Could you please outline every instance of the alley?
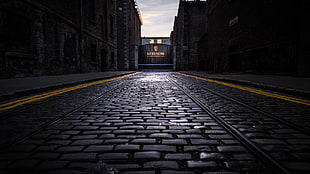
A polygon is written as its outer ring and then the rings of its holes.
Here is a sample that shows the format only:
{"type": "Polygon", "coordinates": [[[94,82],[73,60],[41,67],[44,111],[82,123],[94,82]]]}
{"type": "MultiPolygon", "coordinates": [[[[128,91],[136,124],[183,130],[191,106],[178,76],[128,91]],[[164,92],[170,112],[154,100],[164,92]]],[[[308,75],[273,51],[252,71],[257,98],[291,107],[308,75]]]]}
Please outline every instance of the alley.
{"type": "Polygon", "coordinates": [[[114,174],[118,173],[125,174],[195,174],[280,173],[309,173],[310,147],[309,124],[310,102],[301,98],[267,91],[239,86],[175,72],[140,72],[102,83],[54,96],[36,103],[32,103],[6,111],[1,123],[1,149],[0,160],[1,174],[13,173],[76,174],[90,174],[95,173],[114,174]],[[9,134],[6,130],[15,130],[14,134],[9,134]]]}

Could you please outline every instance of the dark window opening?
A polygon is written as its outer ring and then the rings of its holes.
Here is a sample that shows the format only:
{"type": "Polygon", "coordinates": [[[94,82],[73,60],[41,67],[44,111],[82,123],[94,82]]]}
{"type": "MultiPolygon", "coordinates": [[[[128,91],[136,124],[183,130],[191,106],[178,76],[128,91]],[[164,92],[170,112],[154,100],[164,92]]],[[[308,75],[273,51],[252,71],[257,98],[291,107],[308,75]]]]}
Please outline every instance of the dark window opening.
{"type": "Polygon", "coordinates": [[[103,16],[100,16],[101,30],[102,38],[106,37],[105,36],[105,28],[103,27],[105,27],[104,23],[104,19],[103,16]]]}
{"type": "Polygon", "coordinates": [[[115,64],[115,60],[114,57],[115,57],[114,52],[111,52],[111,64],[114,65],[115,64]]]}
{"type": "Polygon", "coordinates": [[[114,27],[115,29],[114,24],[114,17],[112,14],[110,17],[110,36],[113,37],[114,37],[114,27]]]}
{"type": "Polygon", "coordinates": [[[90,0],[89,3],[89,7],[88,11],[89,9],[88,15],[89,19],[91,22],[95,22],[96,13],[95,10],[95,0],[90,0]]]}
{"type": "Polygon", "coordinates": [[[96,47],[93,43],[91,46],[91,62],[97,62],[96,53],[96,47]]]}
{"type": "Polygon", "coordinates": [[[76,40],[75,35],[67,35],[66,37],[65,35],[64,48],[64,57],[67,59],[71,59],[71,60],[76,58],[76,40]]]}
{"type": "Polygon", "coordinates": [[[32,21],[24,17],[11,13],[7,13],[6,15],[6,19],[4,23],[2,30],[0,27],[0,36],[4,39],[1,39],[1,40],[8,51],[17,51],[28,52],[32,52],[31,36],[32,34],[32,21]]]}
{"type": "Polygon", "coordinates": [[[104,49],[102,49],[101,52],[101,71],[105,71],[107,67],[106,60],[107,62],[106,58],[107,60],[107,51],[104,49]]]}

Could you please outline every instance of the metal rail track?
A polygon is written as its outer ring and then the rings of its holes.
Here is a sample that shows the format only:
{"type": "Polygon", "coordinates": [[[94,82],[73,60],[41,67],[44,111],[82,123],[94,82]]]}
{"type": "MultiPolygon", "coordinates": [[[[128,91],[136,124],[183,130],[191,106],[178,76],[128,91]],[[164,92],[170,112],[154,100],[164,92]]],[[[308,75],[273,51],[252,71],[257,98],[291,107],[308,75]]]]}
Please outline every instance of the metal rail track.
{"type": "Polygon", "coordinates": [[[110,92],[114,91],[124,85],[125,82],[122,82],[115,85],[106,91],[91,99],[81,105],[78,106],[63,114],[44,123],[40,125],[36,128],[18,137],[11,141],[6,143],[7,144],[0,145],[0,151],[6,151],[6,149],[12,146],[19,144],[28,139],[34,135],[45,129],[47,127],[54,124],[55,123],[66,117],[82,108],[83,108],[96,101],[100,99],[110,92]]]}
{"type": "MultiPolygon", "coordinates": [[[[46,98],[38,101],[34,101],[34,102],[19,106],[18,105],[18,109],[14,108],[15,109],[10,109],[2,111],[0,111],[0,120],[3,120],[9,117],[10,117],[10,115],[19,113],[20,112],[27,111],[27,109],[29,109],[35,106],[41,105],[52,102],[57,100],[62,99],[66,97],[66,94],[70,93],[72,94],[77,93],[77,90],[73,90],[73,91],[63,93],[65,94],[58,95],[54,95],[56,96],[46,98]]],[[[43,94],[49,91],[46,91],[42,93],[37,93],[39,94],[43,94]]],[[[30,97],[33,95],[29,95],[27,96],[23,96],[26,98],[30,96],[30,97]]],[[[24,97],[20,97],[21,100],[24,97]]],[[[63,88],[58,88],[60,89],[55,89],[58,90],[63,88]]],[[[68,86],[71,87],[73,86],[68,86]]],[[[37,94],[32,94],[35,95],[37,94]]],[[[86,82],[85,84],[87,84],[86,82]]],[[[53,91],[52,89],[51,91],[53,91]]]]}
{"type": "Polygon", "coordinates": [[[215,91],[214,90],[203,87],[199,88],[209,92],[221,97],[224,99],[231,101],[240,105],[255,112],[262,114],[264,116],[268,117],[277,121],[293,129],[305,134],[310,135],[310,128],[303,127],[292,122],[284,119],[278,116],[271,113],[269,113],[254,107],[238,100],[228,96],[215,91]]]}
{"type": "Polygon", "coordinates": [[[40,101],[36,101],[38,102],[34,104],[33,103],[29,105],[25,104],[27,105],[18,106],[20,107],[17,109],[12,109],[14,110],[10,109],[6,110],[0,112],[1,116],[0,115],[0,120],[3,120],[9,117],[10,117],[11,114],[14,114],[25,111],[28,109],[32,108],[35,105],[40,105],[44,104],[58,100],[62,98],[64,98],[64,96],[58,96],[58,95],[51,98],[48,98],[44,100],[40,101]]]}
{"type": "Polygon", "coordinates": [[[210,109],[204,105],[204,103],[200,101],[197,97],[193,96],[187,89],[183,88],[180,84],[168,77],[169,81],[170,81],[176,86],[194,102],[202,109],[207,113],[216,121],[227,131],[234,137],[242,144],[251,152],[263,163],[275,173],[287,174],[291,173],[284,167],[276,161],[269,155],[262,150],[249,139],[245,136],[243,134],[220,117],[210,109]]]}
{"type": "Polygon", "coordinates": [[[238,104],[251,110],[259,113],[263,115],[271,118],[289,127],[299,131],[305,134],[310,135],[310,129],[304,128],[306,127],[301,127],[301,126],[286,120],[282,119],[278,116],[275,115],[261,110],[247,104],[243,102],[237,100],[228,96],[221,94],[213,90],[202,87],[204,88],[201,88],[209,92],[219,96],[227,100],[229,100],[233,102],[238,103],[238,104]]]}

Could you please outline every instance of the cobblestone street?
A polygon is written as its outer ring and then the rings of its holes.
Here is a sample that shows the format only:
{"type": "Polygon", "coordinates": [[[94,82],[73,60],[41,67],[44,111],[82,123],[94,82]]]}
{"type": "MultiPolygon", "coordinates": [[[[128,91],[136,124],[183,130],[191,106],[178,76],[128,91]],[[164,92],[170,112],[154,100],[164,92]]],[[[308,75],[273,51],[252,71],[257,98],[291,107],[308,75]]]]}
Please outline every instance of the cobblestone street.
{"type": "Polygon", "coordinates": [[[309,133],[310,117],[310,106],[266,96],[211,82],[193,78],[179,73],[169,72],[144,72],[120,79],[63,94],[2,113],[6,117],[1,117],[1,133],[0,174],[18,173],[37,174],[137,174],[251,174],[286,173],[306,174],[310,172],[310,138],[309,133]]]}

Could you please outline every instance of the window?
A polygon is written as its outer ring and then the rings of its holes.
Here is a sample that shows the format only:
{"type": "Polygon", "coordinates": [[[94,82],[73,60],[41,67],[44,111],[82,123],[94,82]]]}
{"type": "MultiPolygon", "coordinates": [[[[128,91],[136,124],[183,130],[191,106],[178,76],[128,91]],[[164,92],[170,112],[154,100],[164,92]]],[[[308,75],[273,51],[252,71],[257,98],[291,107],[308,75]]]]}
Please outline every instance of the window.
{"type": "Polygon", "coordinates": [[[101,32],[102,36],[103,39],[105,36],[105,28],[103,27],[105,27],[104,23],[104,19],[103,16],[100,16],[101,32]]]}
{"type": "Polygon", "coordinates": [[[162,39],[157,39],[157,44],[162,44],[162,39]]]}
{"type": "Polygon", "coordinates": [[[154,39],[150,39],[150,42],[148,43],[153,44],[155,43],[154,39]]]}
{"type": "Polygon", "coordinates": [[[114,56],[115,56],[113,51],[112,53],[111,51],[111,64],[114,65],[115,63],[115,61],[114,56]]]}
{"type": "Polygon", "coordinates": [[[76,38],[74,34],[66,34],[64,37],[64,47],[63,49],[65,60],[70,62],[71,61],[75,59],[76,57],[76,38]]]}
{"type": "Polygon", "coordinates": [[[96,45],[92,44],[91,45],[91,62],[96,62],[97,61],[96,54],[96,45]]]}
{"type": "Polygon", "coordinates": [[[95,22],[95,15],[96,17],[95,8],[95,0],[91,0],[87,2],[89,2],[89,4],[88,15],[89,19],[91,22],[95,22]]]}
{"type": "Polygon", "coordinates": [[[115,29],[114,24],[114,17],[112,14],[110,17],[110,36],[113,37],[114,37],[114,27],[115,29]]]}
{"type": "Polygon", "coordinates": [[[4,23],[0,28],[0,34],[1,42],[5,43],[7,48],[11,50],[22,50],[27,52],[31,52],[32,48],[32,43],[31,45],[32,37],[32,29],[31,31],[32,25],[32,21],[22,16],[17,15],[13,13],[7,13],[6,16],[7,18],[3,20],[0,21],[4,23]]]}

